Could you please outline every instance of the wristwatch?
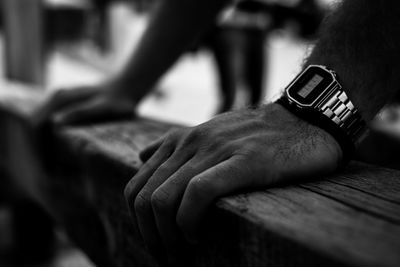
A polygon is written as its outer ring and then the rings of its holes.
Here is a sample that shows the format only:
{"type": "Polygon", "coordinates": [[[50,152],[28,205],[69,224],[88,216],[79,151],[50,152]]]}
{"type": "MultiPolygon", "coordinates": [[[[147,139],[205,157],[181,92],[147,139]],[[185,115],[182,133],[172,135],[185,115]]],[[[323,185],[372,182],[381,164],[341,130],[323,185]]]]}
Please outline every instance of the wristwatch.
{"type": "Polygon", "coordinates": [[[344,160],[349,160],[355,148],[355,145],[361,141],[367,130],[367,126],[358,110],[351,101],[343,89],[338,80],[335,72],[322,65],[309,65],[287,86],[283,96],[276,101],[285,107],[290,111],[301,118],[325,130],[329,133],[337,140],[343,151],[344,160]]]}

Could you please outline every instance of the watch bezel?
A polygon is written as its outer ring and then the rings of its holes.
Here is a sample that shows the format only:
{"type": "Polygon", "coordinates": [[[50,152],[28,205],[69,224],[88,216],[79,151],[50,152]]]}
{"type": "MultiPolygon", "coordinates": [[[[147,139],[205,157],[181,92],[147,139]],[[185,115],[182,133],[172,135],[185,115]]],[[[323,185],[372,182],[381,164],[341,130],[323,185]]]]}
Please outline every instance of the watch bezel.
{"type": "Polygon", "coordinates": [[[319,103],[319,101],[326,95],[330,93],[326,91],[332,90],[336,84],[338,84],[334,73],[323,66],[319,65],[310,65],[302,71],[285,89],[287,97],[296,104],[300,107],[306,108],[311,107],[316,107],[319,103]],[[323,77],[323,79],[305,98],[298,94],[298,93],[305,84],[316,74],[317,74],[323,77]]]}

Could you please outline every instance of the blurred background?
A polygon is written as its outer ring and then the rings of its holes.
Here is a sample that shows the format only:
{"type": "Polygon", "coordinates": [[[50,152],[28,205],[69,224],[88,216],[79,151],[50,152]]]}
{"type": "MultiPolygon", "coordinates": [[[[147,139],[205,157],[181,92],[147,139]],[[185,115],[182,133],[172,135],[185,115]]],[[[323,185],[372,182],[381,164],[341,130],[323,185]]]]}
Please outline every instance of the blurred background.
{"type": "MultiPolygon", "coordinates": [[[[300,70],[303,61],[312,47],[318,27],[324,16],[335,3],[331,0],[246,0],[226,9],[220,16],[213,29],[209,30],[164,76],[148,96],[139,105],[138,112],[141,116],[150,117],[159,120],[189,125],[193,125],[206,121],[219,112],[273,100],[300,70]]],[[[37,95],[45,95],[54,90],[73,88],[77,86],[100,84],[120,71],[135,48],[148,23],[151,12],[160,0],[0,0],[1,15],[0,50],[0,93],[20,88],[27,88],[37,95]]],[[[40,211],[34,206],[27,209],[26,203],[22,204],[24,212],[18,212],[18,206],[11,209],[2,201],[6,197],[3,193],[0,197],[0,266],[92,266],[88,259],[77,249],[71,245],[61,231],[56,232],[56,244],[50,222],[37,215],[40,211]],[[41,226],[36,232],[28,231],[22,221],[32,221],[41,226]]]]}
{"type": "MultiPolygon", "coordinates": [[[[262,100],[268,100],[275,96],[298,72],[301,64],[312,44],[314,34],[325,11],[330,8],[332,0],[260,0],[258,1],[246,1],[236,13],[229,8],[222,14],[217,26],[213,29],[166,74],[157,87],[139,106],[139,114],[164,120],[188,124],[197,124],[210,118],[219,110],[224,97],[221,92],[221,82],[229,90],[236,90],[233,106],[238,107],[248,104],[251,94],[247,86],[260,87],[262,100]],[[256,73],[255,77],[248,78],[244,70],[249,64],[256,73]]],[[[97,84],[107,79],[120,70],[134,49],[148,22],[150,14],[158,0],[29,0],[3,0],[3,32],[0,44],[2,50],[1,59],[2,65],[0,70],[2,81],[1,89],[6,89],[9,83],[24,83],[46,91],[85,85],[97,84]]]]}

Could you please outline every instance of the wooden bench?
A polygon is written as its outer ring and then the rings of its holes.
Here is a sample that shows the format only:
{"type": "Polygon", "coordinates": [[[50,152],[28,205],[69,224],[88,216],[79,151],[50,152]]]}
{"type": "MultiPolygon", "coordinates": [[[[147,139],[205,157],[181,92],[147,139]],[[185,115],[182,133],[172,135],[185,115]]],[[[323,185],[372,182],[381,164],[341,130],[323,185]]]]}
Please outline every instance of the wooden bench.
{"type": "MultiPolygon", "coordinates": [[[[353,161],[344,171],[322,179],[283,187],[262,189],[219,199],[212,208],[207,220],[205,240],[194,249],[187,266],[385,266],[400,267],[400,171],[393,170],[353,161]]],[[[137,154],[143,147],[163,134],[169,129],[177,126],[141,118],[130,121],[111,122],[87,126],[58,129],[46,129],[39,132],[29,125],[30,104],[24,100],[7,100],[1,104],[0,121],[3,135],[0,142],[2,146],[1,161],[6,162],[14,181],[41,204],[56,220],[65,227],[72,240],[99,266],[158,266],[153,258],[145,251],[144,247],[133,233],[123,194],[124,186],[141,165],[137,154]]]]}

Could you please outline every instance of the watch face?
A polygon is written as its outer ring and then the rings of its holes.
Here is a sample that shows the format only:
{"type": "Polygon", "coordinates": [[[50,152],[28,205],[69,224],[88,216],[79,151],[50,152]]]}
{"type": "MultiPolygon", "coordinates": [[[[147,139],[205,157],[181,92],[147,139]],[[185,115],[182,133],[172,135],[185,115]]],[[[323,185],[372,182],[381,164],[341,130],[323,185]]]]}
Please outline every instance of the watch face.
{"type": "Polygon", "coordinates": [[[289,97],[296,102],[301,105],[307,106],[311,106],[324,92],[331,84],[334,80],[333,75],[328,71],[320,67],[316,66],[309,66],[303,73],[299,75],[293,83],[286,89],[289,97]]]}

